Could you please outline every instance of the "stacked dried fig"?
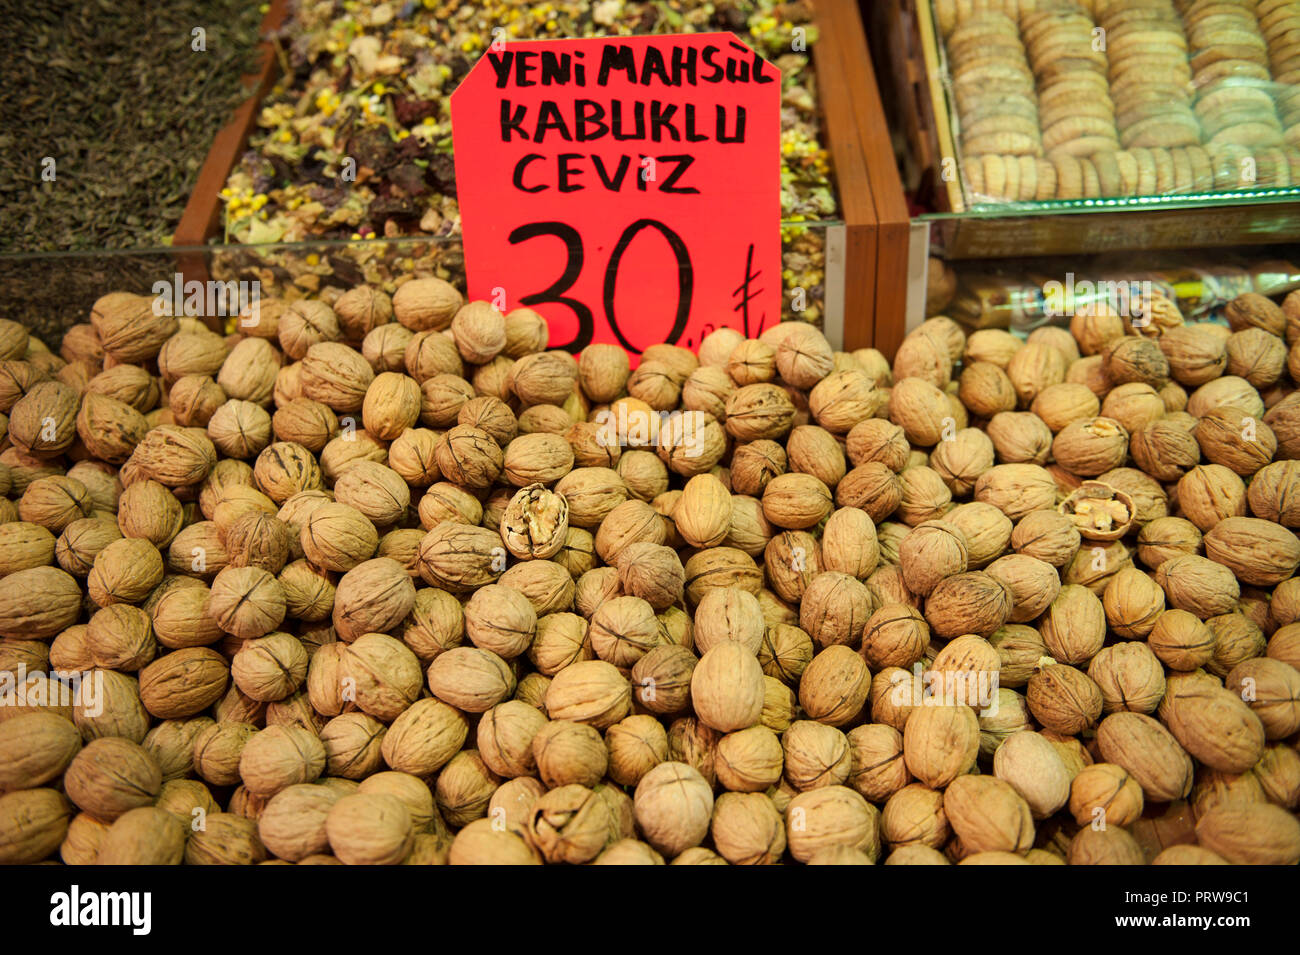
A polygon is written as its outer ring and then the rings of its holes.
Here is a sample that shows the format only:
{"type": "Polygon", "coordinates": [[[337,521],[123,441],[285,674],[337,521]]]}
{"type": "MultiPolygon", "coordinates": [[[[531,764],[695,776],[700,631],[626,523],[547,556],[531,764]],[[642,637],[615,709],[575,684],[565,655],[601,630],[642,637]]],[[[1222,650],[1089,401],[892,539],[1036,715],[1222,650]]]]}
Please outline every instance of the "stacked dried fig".
{"type": "Polygon", "coordinates": [[[1295,862],[1300,858],[1300,584],[1300,494],[1300,409],[1285,358],[1300,316],[1244,296],[1225,331],[1162,320],[1157,333],[1104,309],[1021,339],[933,318],[909,335],[892,365],[877,351],[836,352],[814,327],[783,323],[753,340],[722,328],[692,352],[655,344],[632,367],[622,349],[592,344],[576,357],[547,349],[546,323],[525,307],[504,314],[433,279],[413,279],[392,299],[373,289],[262,306],[228,338],[120,292],[105,297],[54,353],[11,322],[0,330],[0,863],[597,864],[1295,862]]]}

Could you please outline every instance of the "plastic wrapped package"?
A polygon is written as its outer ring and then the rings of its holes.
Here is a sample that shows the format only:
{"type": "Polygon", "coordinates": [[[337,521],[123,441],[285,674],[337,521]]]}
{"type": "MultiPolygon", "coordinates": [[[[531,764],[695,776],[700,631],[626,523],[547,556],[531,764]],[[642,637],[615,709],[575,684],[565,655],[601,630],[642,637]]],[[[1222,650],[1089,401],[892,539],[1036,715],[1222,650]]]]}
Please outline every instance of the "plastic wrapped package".
{"type": "Polygon", "coordinates": [[[1112,258],[1100,257],[1086,261],[1050,259],[992,264],[985,262],[958,265],[956,272],[959,286],[945,313],[969,329],[1002,328],[1024,336],[1043,325],[1068,325],[1072,315],[1100,303],[1127,317],[1147,314],[1154,299],[1162,299],[1175,306],[1185,322],[1223,322],[1222,309],[1239,294],[1253,292],[1274,297],[1300,287],[1300,267],[1283,259],[1232,262],[1210,261],[1202,257],[1182,256],[1155,263],[1124,266],[1112,258]]]}

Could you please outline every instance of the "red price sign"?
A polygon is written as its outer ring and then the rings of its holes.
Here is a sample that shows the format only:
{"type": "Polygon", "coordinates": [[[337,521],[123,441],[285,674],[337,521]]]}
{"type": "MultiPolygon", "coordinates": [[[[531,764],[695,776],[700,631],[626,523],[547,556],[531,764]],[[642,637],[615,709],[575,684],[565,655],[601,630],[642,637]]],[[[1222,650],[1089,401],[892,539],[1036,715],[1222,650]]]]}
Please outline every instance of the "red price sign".
{"type": "Polygon", "coordinates": [[[753,336],[780,319],[782,286],[780,250],[780,72],[729,33],[505,43],[487,51],[451,97],[455,160],[470,296],[508,308],[530,306],[550,320],[552,346],[576,352],[592,342],[618,343],[635,355],[652,343],[667,342],[695,348],[708,331],[727,325],[753,336]]]}

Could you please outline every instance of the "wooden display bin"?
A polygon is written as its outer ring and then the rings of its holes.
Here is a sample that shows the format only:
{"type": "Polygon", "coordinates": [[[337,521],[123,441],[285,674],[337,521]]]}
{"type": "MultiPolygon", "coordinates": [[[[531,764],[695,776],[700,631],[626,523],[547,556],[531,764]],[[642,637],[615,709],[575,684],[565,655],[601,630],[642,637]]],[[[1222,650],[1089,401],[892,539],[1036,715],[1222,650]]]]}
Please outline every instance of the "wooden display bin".
{"type": "Polygon", "coordinates": [[[904,142],[908,184],[920,203],[937,210],[930,222],[932,250],[951,259],[1084,254],[1112,251],[1163,250],[1273,243],[1300,234],[1300,190],[1293,188],[1192,197],[1167,196],[1156,199],[1099,199],[1074,202],[1013,203],[968,210],[959,174],[949,104],[940,73],[940,40],[932,16],[930,0],[863,0],[869,4],[868,22],[873,31],[878,67],[887,77],[904,142]]]}

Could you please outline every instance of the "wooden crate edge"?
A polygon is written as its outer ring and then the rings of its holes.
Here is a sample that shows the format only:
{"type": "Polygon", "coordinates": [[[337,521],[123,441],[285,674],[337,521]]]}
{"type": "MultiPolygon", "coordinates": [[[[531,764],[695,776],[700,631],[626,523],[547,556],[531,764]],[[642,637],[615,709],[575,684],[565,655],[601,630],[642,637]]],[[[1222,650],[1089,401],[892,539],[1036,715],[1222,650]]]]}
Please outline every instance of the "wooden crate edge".
{"type": "MultiPolygon", "coordinates": [[[[260,64],[258,72],[244,75],[243,81],[249,95],[236,109],[228,122],[215,136],[171,241],[174,247],[203,246],[217,230],[221,211],[220,193],[248,140],[262,100],[280,72],[274,43],[264,38],[258,45],[260,64]]],[[[289,0],[273,0],[260,25],[263,38],[279,28],[288,14],[289,0]]]]}
{"type": "Polygon", "coordinates": [[[849,84],[844,82],[847,67],[843,43],[845,31],[851,31],[854,20],[861,31],[857,10],[842,0],[813,0],[813,11],[818,33],[813,59],[824,129],[823,134],[831,153],[841,214],[846,228],[845,246],[844,347],[849,350],[871,346],[874,341],[874,320],[877,244],[877,222],[873,190],[856,125],[857,115],[849,84]]]}

